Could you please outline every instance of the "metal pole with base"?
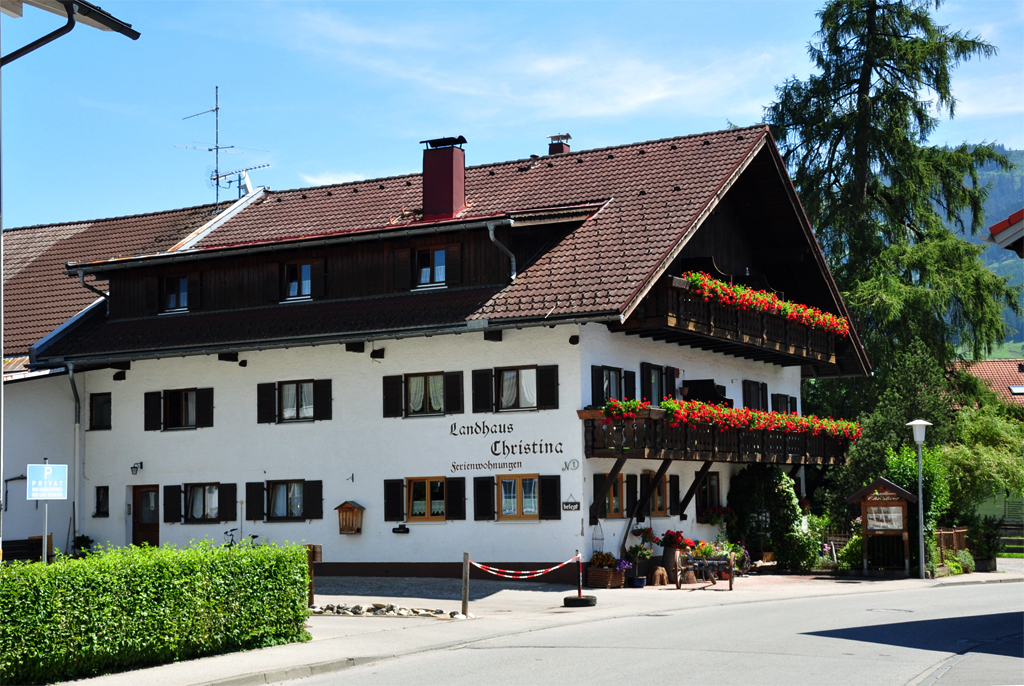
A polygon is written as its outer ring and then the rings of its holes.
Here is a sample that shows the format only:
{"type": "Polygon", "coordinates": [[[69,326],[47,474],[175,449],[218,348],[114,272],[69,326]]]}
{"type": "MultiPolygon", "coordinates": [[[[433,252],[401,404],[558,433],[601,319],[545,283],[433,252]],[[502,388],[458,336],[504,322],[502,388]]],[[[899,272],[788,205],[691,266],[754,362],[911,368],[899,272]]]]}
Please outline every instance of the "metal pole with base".
{"type": "Polygon", "coordinates": [[[463,615],[468,617],[469,599],[469,586],[470,564],[470,556],[468,552],[463,552],[463,558],[462,581],[462,604],[461,609],[463,615]]]}
{"type": "Polygon", "coordinates": [[[582,557],[577,549],[576,556],[578,564],[578,592],[576,596],[565,596],[562,603],[566,607],[591,607],[596,605],[597,601],[596,596],[584,596],[582,592],[583,586],[583,580],[582,557]]]}
{"type": "Polygon", "coordinates": [[[918,465],[918,505],[919,527],[919,579],[925,579],[925,556],[923,510],[923,481],[922,448],[925,437],[926,427],[933,425],[925,420],[913,420],[906,425],[912,427],[914,440],[917,445],[918,465]]]}

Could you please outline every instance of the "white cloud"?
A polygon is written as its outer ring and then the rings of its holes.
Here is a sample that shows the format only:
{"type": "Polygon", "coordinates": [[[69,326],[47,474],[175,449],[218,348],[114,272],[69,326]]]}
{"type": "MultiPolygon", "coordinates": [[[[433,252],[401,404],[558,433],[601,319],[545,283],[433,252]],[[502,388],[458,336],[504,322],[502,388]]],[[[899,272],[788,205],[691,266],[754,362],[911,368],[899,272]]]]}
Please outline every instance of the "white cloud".
{"type": "Polygon", "coordinates": [[[337,172],[326,172],[318,174],[299,174],[300,178],[307,184],[313,186],[330,185],[363,180],[365,176],[357,173],[337,172]]]}

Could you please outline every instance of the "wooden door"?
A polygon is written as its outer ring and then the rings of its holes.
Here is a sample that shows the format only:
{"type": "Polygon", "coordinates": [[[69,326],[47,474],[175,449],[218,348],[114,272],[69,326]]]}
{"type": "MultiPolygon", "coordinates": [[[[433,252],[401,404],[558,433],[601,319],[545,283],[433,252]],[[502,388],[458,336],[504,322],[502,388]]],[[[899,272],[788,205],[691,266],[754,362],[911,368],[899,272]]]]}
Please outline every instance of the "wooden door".
{"type": "Polygon", "coordinates": [[[155,484],[145,486],[135,486],[133,490],[132,525],[132,545],[140,545],[147,544],[153,546],[159,546],[159,487],[155,484]]]}

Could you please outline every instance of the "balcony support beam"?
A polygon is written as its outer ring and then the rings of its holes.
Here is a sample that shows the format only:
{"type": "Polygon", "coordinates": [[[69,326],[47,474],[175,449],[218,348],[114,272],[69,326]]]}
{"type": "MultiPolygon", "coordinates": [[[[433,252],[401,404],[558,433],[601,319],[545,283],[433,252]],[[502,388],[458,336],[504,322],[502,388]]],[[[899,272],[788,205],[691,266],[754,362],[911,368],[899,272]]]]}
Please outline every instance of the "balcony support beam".
{"type": "Polygon", "coordinates": [[[683,514],[703,482],[713,463],[712,461],[706,461],[696,475],[693,482],[679,505],[679,510],[681,516],[683,514]]]}
{"type": "Polygon", "coordinates": [[[590,524],[595,526],[598,522],[598,516],[600,509],[600,504],[606,497],[626,462],[627,457],[619,457],[613,466],[612,470],[604,476],[604,480],[595,493],[595,499],[590,508],[590,524]],[[596,496],[600,493],[600,497],[596,496]]]}

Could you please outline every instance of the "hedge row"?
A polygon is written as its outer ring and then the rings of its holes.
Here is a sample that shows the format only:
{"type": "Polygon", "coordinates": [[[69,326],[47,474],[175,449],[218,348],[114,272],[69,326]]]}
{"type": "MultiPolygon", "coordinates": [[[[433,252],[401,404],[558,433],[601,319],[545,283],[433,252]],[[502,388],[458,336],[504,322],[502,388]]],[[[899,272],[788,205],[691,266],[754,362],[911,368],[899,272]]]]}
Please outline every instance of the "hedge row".
{"type": "Polygon", "coordinates": [[[62,559],[51,565],[20,563],[0,567],[0,682],[28,684],[46,683],[225,652],[310,639],[303,627],[308,614],[307,603],[308,574],[305,549],[298,545],[217,547],[201,543],[187,549],[134,547],[104,550],[81,559],[62,559]]]}

